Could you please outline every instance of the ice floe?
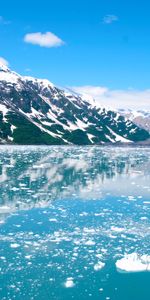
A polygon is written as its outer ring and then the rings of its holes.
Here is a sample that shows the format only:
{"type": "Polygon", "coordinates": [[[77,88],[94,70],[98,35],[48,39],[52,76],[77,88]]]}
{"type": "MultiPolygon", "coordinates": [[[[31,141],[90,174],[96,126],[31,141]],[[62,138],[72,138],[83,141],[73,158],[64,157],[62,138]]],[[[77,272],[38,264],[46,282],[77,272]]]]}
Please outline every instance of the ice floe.
{"type": "Polygon", "coordinates": [[[75,285],[72,277],[69,278],[68,277],[65,283],[65,287],[67,288],[71,288],[75,286],[73,285],[75,285]]]}
{"type": "Polygon", "coordinates": [[[11,248],[16,248],[20,247],[20,245],[16,243],[13,243],[11,244],[10,245],[11,248]]]}
{"type": "Polygon", "coordinates": [[[100,261],[98,263],[94,265],[94,270],[97,271],[101,270],[105,265],[106,264],[100,261]]]}
{"type": "Polygon", "coordinates": [[[136,253],[132,253],[130,254],[124,254],[126,255],[122,258],[116,261],[116,266],[118,271],[131,272],[135,272],[150,271],[150,255],[140,255],[136,253]]]}

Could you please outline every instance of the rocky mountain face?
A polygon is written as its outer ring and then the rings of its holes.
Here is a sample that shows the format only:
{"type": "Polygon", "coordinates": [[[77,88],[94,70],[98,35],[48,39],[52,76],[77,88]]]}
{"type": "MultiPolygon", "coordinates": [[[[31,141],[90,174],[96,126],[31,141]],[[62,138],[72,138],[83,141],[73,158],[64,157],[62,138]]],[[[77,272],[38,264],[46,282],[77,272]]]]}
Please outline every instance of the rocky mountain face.
{"type": "Polygon", "coordinates": [[[122,109],[118,111],[120,114],[127,118],[135,124],[141,128],[142,128],[148,131],[149,133],[150,131],[150,111],[144,110],[129,110],[131,109],[127,110],[122,109]]]}
{"type": "Polygon", "coordinates": [[[84,145],[89,144],[122,143],[126,143],[144,141],[149,139],[150,135],[146,130],[139,127],[122,115],[116,112],[99,107],[80,96],[76,94],[68,92],[57,87],[47,80],[38,79],[30,77],[21,76],[7,68],[6,66],[0,65],[0,143],[27,144],[73,144],[84,145]]]}

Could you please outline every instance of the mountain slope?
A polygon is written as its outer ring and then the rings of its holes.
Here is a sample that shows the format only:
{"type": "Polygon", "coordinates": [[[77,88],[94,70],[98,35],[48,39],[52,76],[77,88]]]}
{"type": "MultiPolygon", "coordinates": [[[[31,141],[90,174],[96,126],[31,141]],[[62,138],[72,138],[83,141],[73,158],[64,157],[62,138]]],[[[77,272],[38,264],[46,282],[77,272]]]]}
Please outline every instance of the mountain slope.
{"type": "Polygon", "coordinates": [[[117,111],[124,116],[125,117],[126,117],[133,122],[133,123],[149,132],[150,132],[150,111],[146,110],[135,110],[127,109],[129,110],[121,109],[117,111]]]}
{"type": "Polygon", "coordinates": [[[12,71],[6,67],[1,65],[0,68],[0,143],[32,144],[98,144],[122,142],[135,142],[145,140],[149,138],[149,133],[143,129],[140,128],[127,119],[115,112],[97,107],[80,96],[55,87],[52,83],[47,80],[43,80],[30,77],[24,77],[12,71]]]}

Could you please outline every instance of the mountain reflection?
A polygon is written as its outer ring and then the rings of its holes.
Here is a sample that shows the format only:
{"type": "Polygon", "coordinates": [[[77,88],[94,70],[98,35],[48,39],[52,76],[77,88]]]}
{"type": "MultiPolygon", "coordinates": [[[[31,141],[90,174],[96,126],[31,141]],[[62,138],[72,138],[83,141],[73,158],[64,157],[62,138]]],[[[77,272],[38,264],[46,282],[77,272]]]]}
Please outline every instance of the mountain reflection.
{"type": "Polygon", "coordinates": [[[134,179],[134,185],[132,182],[135,192],[142,177],[149,182],[150,158],[150,150],[142,148],[115,148],[111,147],[107,148],[95,147],[68,147],[56,146],[52,147],[30,146],[1,146],[0,149],[0,212],[1,216],[6,215],[19,209],[29,209],[35,207],[40,207],[47,206],[52,200],[74,198],[85,199],[102,199],[106,193],[112,193],[113,191],[125,192],[129,187],[124,184],[131,185],[131,179],[134,179]]]}

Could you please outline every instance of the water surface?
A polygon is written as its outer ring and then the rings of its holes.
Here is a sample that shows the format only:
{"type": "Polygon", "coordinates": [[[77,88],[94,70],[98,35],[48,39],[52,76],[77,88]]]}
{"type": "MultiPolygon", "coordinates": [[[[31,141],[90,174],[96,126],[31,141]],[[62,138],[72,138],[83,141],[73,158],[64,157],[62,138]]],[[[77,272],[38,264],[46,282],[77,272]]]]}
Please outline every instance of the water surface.
{"type": "Polygon", "coordinates": [[[148,300],[150,293],[149,283],[150,279],[150,272],[121,272],[116,267],[116,262],[127,254],[137,253],[140,257],[144,255],[150,255],[150,148],[80,147],[66,147],[56,146],[52,147],[30,146],[0,146],[0,153],[0,283],[0,299],[33,300],[53,300],[87,299],[102,300],[106,299],[119,300],[148,300]]]}

